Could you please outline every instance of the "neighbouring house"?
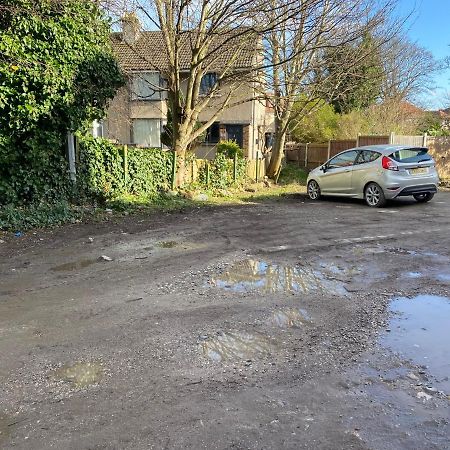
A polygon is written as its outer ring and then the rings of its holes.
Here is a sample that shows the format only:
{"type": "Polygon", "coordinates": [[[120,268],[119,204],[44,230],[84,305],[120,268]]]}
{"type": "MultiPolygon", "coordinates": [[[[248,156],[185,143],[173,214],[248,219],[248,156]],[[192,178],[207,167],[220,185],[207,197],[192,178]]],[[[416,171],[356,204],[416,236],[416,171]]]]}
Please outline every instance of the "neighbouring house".
{"type": "MultiPolygon", "coordinates": [[[[112,33],[112,45],[121,67],[127,76],[128,82],[117,94],[111,103],[104,121],[94,124],[94,135],[103,137],[125,144],[147,147],[161,147],[161,133],[167,118],[167,96],[164,87],[168,67],[163,36],[160,31],[141,31],[137,22],[124,20],[122,32],[112,33]]],[[[248,76],[248,80],[241,80],[237,88],[224,82],[206,109],[200,113],[199,122],[207,122],[217,110],[217,106],[232,88],[232,106],[222,111],[207,131],[204,141],[196,151],[198,157],[212,159],[215,155],[215,146],[221,140],[230,139],[236,141],[244,150],[245,156],[250,159],[254,159],[267,148],[273,126],[273,111],[267,108],[265,99],[251,99],[263,92],[262,83],[248,76]]],[[[236,49],[230,46],[228,55],[227,48],[222,48],[211,63],[208,71],[201,81],[200,96],[208,93],[209,89],[216,84],[217,78],[233,54],[233,72],[249,73],[249,69],[261,63],[262,56],[258,49],[258,43],[256,39],[251,46],[245,45],[236,54],[236,49]]],[[[190,45],[185,45],[180,56],[182,67],[189,74],[190,52],[190,45]]]]}

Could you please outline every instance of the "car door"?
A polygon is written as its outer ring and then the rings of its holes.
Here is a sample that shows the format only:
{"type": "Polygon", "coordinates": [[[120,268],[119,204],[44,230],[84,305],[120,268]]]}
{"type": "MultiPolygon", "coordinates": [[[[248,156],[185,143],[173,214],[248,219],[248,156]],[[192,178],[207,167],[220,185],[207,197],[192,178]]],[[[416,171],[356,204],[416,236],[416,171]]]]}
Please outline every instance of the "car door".
{"type": "Polygon", "coordinates": [[[370,150],[361,150],[358,154],[353,167],[352,174],[352,193],[356,195],[363,195],[364,187],[368,181],[372,181],[376,178],[373,173],[373,171],[376,171],[376,165],[375,161],[382,155],[376,151],[370,150]]]}
{"type": "Polygon", "coordinates": [[[358,150],[350,150],[341,153],[328,161],[324,166],[324,171],[320,178],[320,185],[322,193],[351,195],[352,173],[352,169],[356,158],[358,154],[358,150]]]}

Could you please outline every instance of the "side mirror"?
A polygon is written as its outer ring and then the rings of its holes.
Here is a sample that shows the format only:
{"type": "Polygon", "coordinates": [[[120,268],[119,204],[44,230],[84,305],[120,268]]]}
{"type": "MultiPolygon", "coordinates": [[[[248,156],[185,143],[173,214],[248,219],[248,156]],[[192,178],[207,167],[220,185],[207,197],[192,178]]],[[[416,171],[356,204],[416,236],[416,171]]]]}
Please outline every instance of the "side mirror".
{"type": "Polygon", "coordinates": [[[321,166],[320,170],[321,170],[325,173],[327,171],[327,167],[325,164],[321,166]]]}

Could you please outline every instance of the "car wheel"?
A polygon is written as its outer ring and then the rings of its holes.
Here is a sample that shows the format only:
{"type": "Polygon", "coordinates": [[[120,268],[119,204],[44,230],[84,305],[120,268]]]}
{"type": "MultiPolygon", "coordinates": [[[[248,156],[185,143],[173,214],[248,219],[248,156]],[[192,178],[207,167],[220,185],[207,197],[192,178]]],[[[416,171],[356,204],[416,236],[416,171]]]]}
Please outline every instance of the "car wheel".
{"type": "Polygon", "coordinates": [[[320,188],[318,184],[315,180],[311,180],[308,184],[308,187],[307,191],[310,199],[313,200],[317,200],[321,197],[321,193],[320,188]]]}
{"type": "Polygon", "coordinates": [[[424,203],[429,201],[434,197],[434,193],[425,193],[421,194],[417,194],[413,195],[414,199],[418,202],[420,203],[424,203]]]}
{"type": "Polygon", "coordinates": [[[366,202],[368,206],[373,207],[382,207],[386,204],[386,200],[382,188],[376,183],[370,183],[366,188],[364,193],[364,197],[366,202]]]}

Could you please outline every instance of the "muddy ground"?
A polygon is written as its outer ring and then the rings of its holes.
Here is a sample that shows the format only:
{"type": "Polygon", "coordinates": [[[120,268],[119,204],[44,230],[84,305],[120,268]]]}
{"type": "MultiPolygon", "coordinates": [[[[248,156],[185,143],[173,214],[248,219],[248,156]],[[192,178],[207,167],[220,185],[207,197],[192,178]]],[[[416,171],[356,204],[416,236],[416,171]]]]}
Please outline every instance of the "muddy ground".
{"type": "Polygon", "coordinates": [[[441,193],[427,205],[403,199],[377,211],[358,201],[331,200],[312,203],[301,195],[243,205],[196,209],[178,213],[147,216],[111,217],[107,223],[71,226],[6,238],[0,247],[0,447],[26,449],[147,449],[151,448],[264,449],[449,449],[450,341],[450,193],[441,193]]]}

